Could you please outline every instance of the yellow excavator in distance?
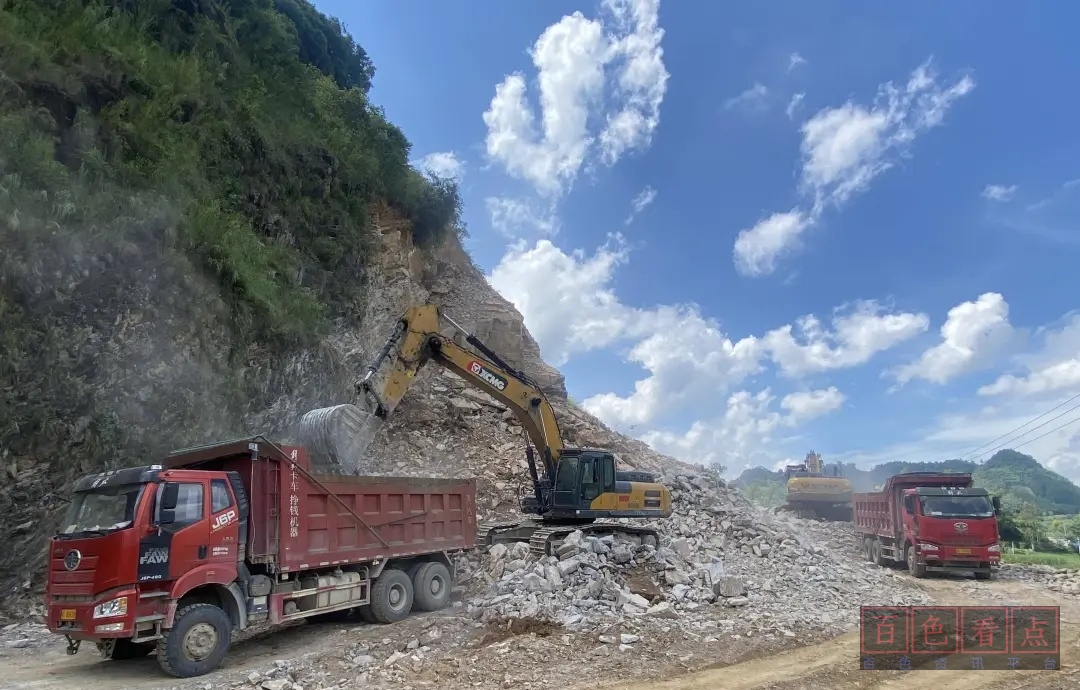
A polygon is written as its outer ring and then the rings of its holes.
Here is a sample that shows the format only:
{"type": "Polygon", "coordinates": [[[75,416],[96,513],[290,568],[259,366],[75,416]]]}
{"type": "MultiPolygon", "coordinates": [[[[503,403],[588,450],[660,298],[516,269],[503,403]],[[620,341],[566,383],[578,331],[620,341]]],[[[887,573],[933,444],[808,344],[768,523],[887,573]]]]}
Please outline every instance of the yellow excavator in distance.
{"type": "MultiPolygon", "coordinates": [[[[310,411],[302,417],[298,431],[302,443],[317,454],[335,455],[335,449],[346,448],[345,454],[357,461],[375,435],[367,419],[385,420],[404,396],[425,363],[435,362],[511,409],[527,435],[526,457],[531,480],[531,491],[523,488],[519,500],[521,512],[536,518],[478,525],[478,546],[489,546],[495,543],[528,542],[535,553],[549,556],[554,546],[577,528],[589,535],[632,534],[646,544],[659,545],[657,530],[611,521],[620,518],[667,518],[672,514],[671,493],[652,473],[617,470],[613,453],[607,450],[564,446],[555,412],[540,386],[525,373],[512,367],[432,304],[422,304],[408,309],[356,388],[370,402],[370,414],[350,404],[310,411]],[[380,390],[375,384],[376,374],[392,352],[392,365],[380,390]],[[334,420],[345,421],[349,438],[342,443],[342,432],[331,429],[334,420]],[[456,342],[461,337],[475,352],[456,342]],[[454,328],[441,329],[443,319],[454,328]]],[[[337,452],[336,464],[344,464],[341,452],[337,452]]]]}
{"type": "Polygon", "coordinates": [[[831,521],[850,521],[852,517],[852,497],[853,489],[851,481],[843,477],[840,465],[823,465],[820,454],[810,451],[801,465],[789,465],[785,468],[786,488],[786,503],[779,509],[797,513],[800,517],[825,519],[831,521]]]}

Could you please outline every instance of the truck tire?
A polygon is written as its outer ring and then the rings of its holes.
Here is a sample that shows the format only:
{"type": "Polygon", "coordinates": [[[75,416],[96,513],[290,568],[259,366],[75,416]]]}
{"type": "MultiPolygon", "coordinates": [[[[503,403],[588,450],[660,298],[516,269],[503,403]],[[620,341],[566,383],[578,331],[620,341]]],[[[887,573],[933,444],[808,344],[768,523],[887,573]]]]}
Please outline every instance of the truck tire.
{"type": "Polygon", "coordinates": [[[414,592],[414,607],[419,610],[431,612],[441,610],[449,604],[451,591],[451,580],[449,571],[445,565],[439,562],[427,562],[420,567],[413,578],[414,592]]]}
{"type": "Polygon", "coordinates": [[[372,589],[371,596],[371,610],[374,617],[379,623],[395,623],[405,619],[411,611],[414,599],[414,590],[413,583],[406,572],[398,569],[389,568],[385,570],[377,579],[372,589]]]}
{"type": "Polygon", "coordinates": [[[910,574],[916,578],[923,578],[926,574],[926,564],[918,564],[915,548],[913,545],[908,545],[906,555],[907,566],[910,574]]]}
{"type": "Polygon", "coordinates": [[[215,669],[227,654],[231,643],[232,623],[224,610],[212,604],[200,603],[183,608],[176,614],[173,626],[157,644],[157,658],[162,670],[175,677],[186,678],[203,675],[215,669]]]}
{"type": "Polygon", "coordinates": [[[988,580],[992,579],[992,570],[988,569],[984,570],[978,570],[974,571],[974,576],[976,580],[988,580]]]}
{"type": "Polygon", "coordinates": [[[865,557],[868,562],[874,563],[874,541],[868,538],[864,539],[862,544],[865,557]]]}
{"type": "Polygon", "coordinates": [[[885,567],[889,564],[882,552],[882,545],[880,540],[874,540],[872,546],[872,555],[874,564],[880,567],[885,567]]]}

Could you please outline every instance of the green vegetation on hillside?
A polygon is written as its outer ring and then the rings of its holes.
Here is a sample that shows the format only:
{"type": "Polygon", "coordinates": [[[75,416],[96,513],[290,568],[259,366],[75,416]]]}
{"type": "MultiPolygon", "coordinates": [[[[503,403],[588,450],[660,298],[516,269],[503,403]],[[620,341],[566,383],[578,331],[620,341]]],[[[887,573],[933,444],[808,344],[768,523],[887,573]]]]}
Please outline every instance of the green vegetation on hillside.
{"type": "MultiPolygon", "coordinates": [[[[1080,514],[1080,488],[1064,477],[1044,467],[1032,457],[1013,450],[1000,450],[983,464],[957,459],[935,462],[910,463],[899,461],[885,463],[865,471],[850,465],[843,465],[843,474],[851,480],[856,491],[872,491],[881,487],[889,476],[906,472],[928,471],[973,473],[975,484],[1001,497],[1004,510],[1010,513],[1018,513],[1030,504],[1037,514],[1080,514]]],[[[736,481],[736,485],[753,494],[768,494],[772,489],[758,485],[782,486],[784,481],[783,472],[771,472],[760,467],[745,470],[736,481]]]]}
{"type": "MultiPolygon", "coordinates": [[[[339,24],[301,0],[0,0],[0,244],[34,256],[36,249],[105,236],[122,248],[136,233],[186,253],[224,285],[239,328],[264,336],[302,338],[322,331],[330,317],[348,315],[371,248],[370,209],[376,201],[386,202],[412,220],[415,243],[430,247],[448,232],[461,232],[459,191],[453,181],[424,176],[409,166],[410,143],[367,97],[375,67],[339,24]]],[[[0,317],[16,320],[26,305],[0,290],[0,317]]],[[[0,277],[11,272],[0,257],[0,277]]]]}

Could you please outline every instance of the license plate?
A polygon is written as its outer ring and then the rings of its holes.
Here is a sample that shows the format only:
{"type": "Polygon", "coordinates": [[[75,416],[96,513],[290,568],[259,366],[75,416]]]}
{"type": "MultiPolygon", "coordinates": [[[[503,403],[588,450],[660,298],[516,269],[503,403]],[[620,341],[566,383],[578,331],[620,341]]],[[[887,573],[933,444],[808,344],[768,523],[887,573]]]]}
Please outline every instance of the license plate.
{"type": "Polygon", "coordinates": [[[971,549],[967,548],[959,548],[955,549],[955,554],[969,554],[971,553],[971,549]]]}
{"type": "Polygon", "coordinates": [[[61,612],[60,619],[64,621],[74,621],[76,618],[76,611],[73,609],[63,609],[61,612]]]}

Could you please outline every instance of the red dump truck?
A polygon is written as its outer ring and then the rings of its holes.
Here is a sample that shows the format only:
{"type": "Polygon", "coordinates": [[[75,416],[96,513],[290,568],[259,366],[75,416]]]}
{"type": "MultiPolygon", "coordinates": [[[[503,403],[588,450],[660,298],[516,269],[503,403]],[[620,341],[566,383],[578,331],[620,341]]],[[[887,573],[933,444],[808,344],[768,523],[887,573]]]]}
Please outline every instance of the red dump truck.
{"type": "Polygon", "coordinates": [[[81,641],[94,642],[105,659],[145,656],[156,650],[160,667],[176,677],[195,677],[215,669],[229,650],[231,633],[257,623],[281,624],[303,618],[328,617],[352,610],[367,622],[391,623],[403,619],[414,609],[433,611],[448,605],[453,577],[453,553],[475,547],[475,480],[312,475],[306,450],[257,437],[173,452],[162,464],[112,471],[83,478],[77,484],[61,530],[51,539],[46,596],[48,629],[67,638],[69,655],[77,653],[81,641]]]}
{"type": "Polygon", "coordinates": [[[897,474],[887,479],[882,492],[853,494],[855,532],[867,559],[881,566],[893,562],[904,563],[914,577],[923,578],[927,571],[972,571],[977,579],[989,579],[1000,564],[1000,548],[997,517],[1000,513],[1000,500],[982,488],[974,488],[971,474],[926,472],[897,474]]]}

